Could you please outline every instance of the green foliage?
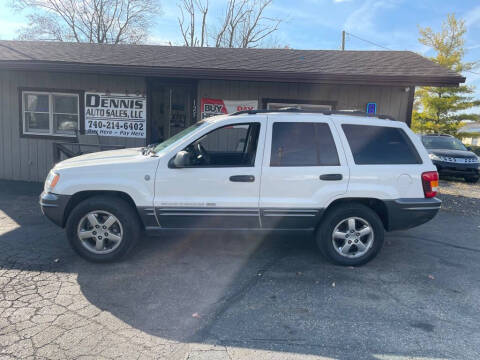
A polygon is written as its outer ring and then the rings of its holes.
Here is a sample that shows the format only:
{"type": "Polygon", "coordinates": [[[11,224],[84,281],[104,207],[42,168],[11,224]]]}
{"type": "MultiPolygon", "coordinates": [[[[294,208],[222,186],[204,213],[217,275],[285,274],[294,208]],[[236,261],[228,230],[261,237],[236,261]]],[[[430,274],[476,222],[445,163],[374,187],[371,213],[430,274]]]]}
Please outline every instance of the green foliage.
{"type": "MultiPolygon", "coordinates": [[[[458,87],[422,87],[416,90],[415,109],[412,115],[412,127],[414,131],[432,133],[430,132],[445,133],[455,135],[457,130],[462,126],[462,120],[478,118],[478,114],[469,114],[464,111],[480,104],[480,100],[475,100],[473,96],[474,88],[465,84],[458,87]]],[[[419,29],[420,35],[419,41],[423,44],[432,48],[436,53],[436,57],[429,58],[434,62],[456,72],[460,72],[472,69],[477,64],[473,63],[463,62],[464,52],[464,36],[466,32],[464,21],[456,19],[452,13],[443,24],[441,31],[436,33],[429,27],[419,29]]]]}

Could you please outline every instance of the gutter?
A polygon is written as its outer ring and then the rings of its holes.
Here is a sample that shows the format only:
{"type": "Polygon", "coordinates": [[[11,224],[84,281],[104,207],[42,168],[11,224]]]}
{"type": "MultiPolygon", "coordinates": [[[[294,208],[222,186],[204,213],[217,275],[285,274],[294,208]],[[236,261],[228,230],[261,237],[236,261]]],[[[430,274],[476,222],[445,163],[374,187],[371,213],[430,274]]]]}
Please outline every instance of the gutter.
{"type": "Polygon", "coordinates": [[[88,73],[129,76],[202,79],[266,81],[271,82],[291,82],[321,84],[383,85],[388,86],[440,86],[455,87],[465,82],[466,78],[462,76],[396,76],[332,74],[291,72],[252,70],[197,68],[152,67],[131,65],[90,64],[70,62],[17,60],[18,61],[0,61],[0,69],[30,71],[41,71],[71,73],[88,73]]]}

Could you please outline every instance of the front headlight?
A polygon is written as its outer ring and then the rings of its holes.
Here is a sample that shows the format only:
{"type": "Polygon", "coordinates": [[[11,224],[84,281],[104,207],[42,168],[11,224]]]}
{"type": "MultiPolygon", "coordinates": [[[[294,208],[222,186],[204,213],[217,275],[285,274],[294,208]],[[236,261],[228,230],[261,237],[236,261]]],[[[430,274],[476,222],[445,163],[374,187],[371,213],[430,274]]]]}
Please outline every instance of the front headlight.
{"type": "Polygon", "coordinates": [[[59,180],[60,176],[59,174],[53,171],[50,171],[46,179],[44,187],[44,191],[47,192],[52,192],[59,180]]]}
{"type": "Polygon", "coordinates": [[[431,160],[442,161],[442,159],[438,156],[434,154],[430,153],[429,156],[429,157],[431,160]]]}

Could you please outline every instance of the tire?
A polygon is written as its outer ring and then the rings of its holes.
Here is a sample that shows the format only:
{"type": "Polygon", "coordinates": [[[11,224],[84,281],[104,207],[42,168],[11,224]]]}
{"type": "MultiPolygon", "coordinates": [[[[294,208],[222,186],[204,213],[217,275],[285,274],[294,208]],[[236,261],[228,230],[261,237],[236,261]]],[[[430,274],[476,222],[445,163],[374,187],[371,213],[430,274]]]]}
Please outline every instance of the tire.
{"type": "Polygon", "coordinates": [[[337,206],[328,211],[319,228],[316,235],[316,239],[317,245],[324,256],[330,261],[336,264],[347,266],[357,266],[365,264],[374,258],[382,248],[384,240],[384,227],[382,222],[378,215],[371,209],[365,205],[354,203],[350,203],[337,206]],[[352,225],[355,230],[352,234],[352,225]],[[355,219],[352,223],[349,219],[355,219]],[[371,230],[368,232],[367,226],[371,230]],[[334,237],[334,230],[336,234],[334,237]]]}
{"type": "Polygon", "coordinates": [[[137,213],[128,202],[120,198],[113,196],[100,196],[87,199],[81,202],[71,211],[66,224],[66,230],[68,239],[72,247],[80,256],[89,261],[96,262],[110,262],[119,260],[135,247],[141,235],[141,227],[139,218],[137,213]]]}
{"type": "Polygon", "coordinates": [[[467,183],[477,183],[479,181],[480,177],[472,176],[468,177],[466,177],[464,178],[467,183]]]}

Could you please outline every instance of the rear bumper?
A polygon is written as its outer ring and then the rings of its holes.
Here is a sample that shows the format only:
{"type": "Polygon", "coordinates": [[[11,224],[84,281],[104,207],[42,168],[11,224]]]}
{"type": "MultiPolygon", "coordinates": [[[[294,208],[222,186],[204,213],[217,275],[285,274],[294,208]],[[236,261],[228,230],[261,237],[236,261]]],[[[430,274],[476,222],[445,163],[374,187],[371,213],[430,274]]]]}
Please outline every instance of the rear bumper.
{"type": "Polygon", "coordinates": [[[67,195],[62,195],[44,192],[41,193],[39,201],[42,212],[47,218],[60,227],[64,227],[65,221],[65,210],[67,206],[69,200],[71,196],[67,195]]]}
{"type": "Polygon", "coordinates": [[[402,199],[390,200],[384,201],[388,211],[388,224],[387,231],[408,229],[425,223],[432,219],[438,212],[441,206],[441,201],[437,198],[423,198],[419,199],[416,198],[412,199],[402,199]]]}
{"type": "Polygon", "coordinates": [[[441,174],[455,176],[480,176],[480,164],[462,164],[452,163],[440,161],[433,161],[434,165],[436,166],[439,173],[441,174]]]}

